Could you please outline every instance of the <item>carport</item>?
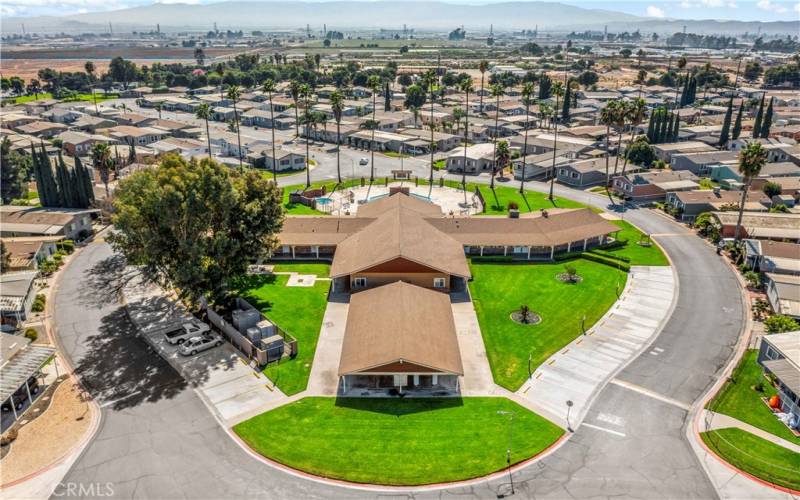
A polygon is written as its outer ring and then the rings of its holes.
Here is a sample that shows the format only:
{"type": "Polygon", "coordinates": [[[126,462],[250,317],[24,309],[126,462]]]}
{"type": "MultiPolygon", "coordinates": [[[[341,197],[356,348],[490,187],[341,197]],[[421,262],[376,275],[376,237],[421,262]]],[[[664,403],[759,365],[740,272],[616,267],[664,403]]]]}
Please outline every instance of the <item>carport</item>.
{"type": "Polygon", "coordinates": [[[27,382],[32,377],[39,377],[42,367],[55,355],[56,349],[50,346],[30,345],[31,340],[21,336],[6,334],[0,334],[0,349],[2,349],[2,365],[0,365],[0,401],[4,402],[11,397],[11,409],[16,420],[18,416],[13,398],[13,394],[20,388],[24,386],[27,392],[28,402],[34,401],[27,382]]]}

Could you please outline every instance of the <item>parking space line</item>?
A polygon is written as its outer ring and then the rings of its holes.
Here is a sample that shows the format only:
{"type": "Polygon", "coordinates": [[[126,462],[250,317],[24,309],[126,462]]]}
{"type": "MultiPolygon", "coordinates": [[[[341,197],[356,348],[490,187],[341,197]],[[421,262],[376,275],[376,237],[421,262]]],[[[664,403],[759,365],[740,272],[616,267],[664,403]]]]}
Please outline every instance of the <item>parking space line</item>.
{"type": "Polygon", "coordinates": [[[584,422],[581,426],[590,428],[604,432],[621,437],[627,437],[624,433],[603,427],[584,422]]]}
{"type": "Polygon", "coordinates": [[[610,383],[633,391],[679,408],[688,411],[689,409],[689,405],[677,400],[660,394],[635,384],[618,379],[615,378],[610,381],[610,383]]]}

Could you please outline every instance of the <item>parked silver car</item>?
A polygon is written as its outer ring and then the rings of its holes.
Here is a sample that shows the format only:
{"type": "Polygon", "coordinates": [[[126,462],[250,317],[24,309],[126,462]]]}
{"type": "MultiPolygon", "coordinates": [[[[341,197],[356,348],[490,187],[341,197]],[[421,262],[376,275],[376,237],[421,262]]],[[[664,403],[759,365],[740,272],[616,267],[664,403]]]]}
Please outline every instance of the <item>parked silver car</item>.
{"type": "Polygon", "coordinates": [[[188,321],[164,333],[165,338],[169,344],[181,344],[189,339],[200,335],[210,330],[210,328],[207,324],[197,321],[188,321]]]}
{"type": "Polygon", "coordinates": [[[209,331],[202,334],[202,335],[191,338],[182,343],[178,350],[181,355],[188,356],[195,355],[200,352],[222,345],[223,341],[221,337],[215,333],[209,331]]]}

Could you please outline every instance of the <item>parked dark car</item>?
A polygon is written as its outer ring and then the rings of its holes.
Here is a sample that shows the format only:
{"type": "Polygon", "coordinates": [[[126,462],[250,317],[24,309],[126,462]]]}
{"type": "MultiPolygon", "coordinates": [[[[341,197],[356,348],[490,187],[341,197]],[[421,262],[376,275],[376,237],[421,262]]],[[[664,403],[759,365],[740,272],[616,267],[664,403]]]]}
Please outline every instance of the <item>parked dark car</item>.
{"type": "MultiPolygon", "coordinates": [[[[16,410],[21,410],[28,398],[28,391],[23,384],[11,397],[2,403],[2,411],[11,411],[12,407],[12,398],[16,410]]],[[[38,393],[40,389],[38,381],[35,377],[30,377],[27,382],[30,392],[32,396],[38,393]]]]}

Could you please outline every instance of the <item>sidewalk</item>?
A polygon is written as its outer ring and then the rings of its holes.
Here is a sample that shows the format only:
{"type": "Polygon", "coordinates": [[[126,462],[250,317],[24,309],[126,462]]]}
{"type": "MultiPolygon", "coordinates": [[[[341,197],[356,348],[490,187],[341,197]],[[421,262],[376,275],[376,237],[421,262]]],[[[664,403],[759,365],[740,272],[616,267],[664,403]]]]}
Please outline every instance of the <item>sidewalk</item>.
{"type": "Polygon", "coordinates": [[[175,303],[157,286],[143,284],[140,279],[134,278],[125,284],[123,291],[126,306],[131,320],[137,327],[143,339],[191,384],[200,397],[220,420],[227,423],[239,421],[242,414],[251,414],[263,408],[272,406],[278,401],[283,401],[286,397],[266,376],[250,367],[232,346],[226,342],[222,345],[190,357],[179,355],[177,346],[167,343],[162,333],[165,328],[188,317],[188,313],[179,305],[175,303]]]}
{"type": "Polygon", "coordinates": [[[338,369],[342,348],[349,305],[346,294],[337,295],[332,293],[327,302],[320,333],[306,390],[302,394],[310,396],[336,396],[339,385],[338,369]]]}
{"type": "MultiPolygon", "coordinates": [[[[676,295],[677,285],[671,266],[633,266],[630,272],[627,284],[616,304],[583,336],[579,337],[539,366],[528,381],[516,392],[517,396],[527,399],[535,410],[545,414],[566,416],[567,400],[572,401],[573,405],[570,411],[570,424],[574,429],[579,425],[597,393],[625,364],[643,350],[658,333],[671,312],[676,295]]],[[[567,424],[564,419],[560,424],[567,424]]]]}
{"type": "Polygon", "coordinates": [[[788,441],[756,427],[724,414],[714,412],[704,409],[700,418],[704,421],[709,421],[710,425],[704,430],[708,431],[734,427],[755,435],[782,447],[800,454],[800,445],[788,441]]]}

